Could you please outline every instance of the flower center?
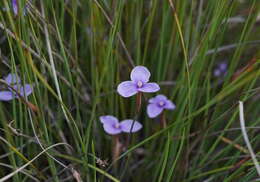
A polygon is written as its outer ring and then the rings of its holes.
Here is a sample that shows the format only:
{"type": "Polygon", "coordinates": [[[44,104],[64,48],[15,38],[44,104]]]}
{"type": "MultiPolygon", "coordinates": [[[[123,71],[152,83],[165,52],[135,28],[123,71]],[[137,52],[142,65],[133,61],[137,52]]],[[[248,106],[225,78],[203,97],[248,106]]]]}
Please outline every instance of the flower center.
{"type": "Polygon", "coordinates": [[[159,104],[159,106],[164,106],[165,103],[162,101],[160,101],[159,104]]]}
{"type": "Polygon", "coordinates": [[[120,127],[120,125],[121,124],[118,123],[114,124],[114,127],[117,129],[121,128],[120,127]]]}
{"type": "Polygon", "coordinates": [[[138,88],[141,88],[143,85],[142,81],[138,81],[137,84],[138,88]]]}

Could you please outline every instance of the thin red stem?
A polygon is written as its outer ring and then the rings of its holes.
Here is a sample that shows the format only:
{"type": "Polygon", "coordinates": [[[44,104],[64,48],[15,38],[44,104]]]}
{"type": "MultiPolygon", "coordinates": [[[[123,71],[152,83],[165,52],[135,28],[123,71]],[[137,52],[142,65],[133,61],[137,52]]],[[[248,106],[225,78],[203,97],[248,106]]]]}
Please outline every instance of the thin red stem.
{"type": "Polygon", "coordinates": [[[136,104],[136,110],[137,108],[136,113],[140,113],[139,112],[141,108],[142,102],[142,93],[140,92],[137,93],[136,104]]]}
{"type": "Polygon", "coordinates": [[[113,139],[112,144],[112,154],[113,162],[119,157],[122,150],[122,144],[120,143],[120,139],[119,135],[114,135],[112,139],[113,139]]]}
{"type": "Polygon", "coordinates": [[[165,115],[165,112],[163,111],[160,117],[160,123],[162,128],[165,129],[167,126],[165,115]]]}

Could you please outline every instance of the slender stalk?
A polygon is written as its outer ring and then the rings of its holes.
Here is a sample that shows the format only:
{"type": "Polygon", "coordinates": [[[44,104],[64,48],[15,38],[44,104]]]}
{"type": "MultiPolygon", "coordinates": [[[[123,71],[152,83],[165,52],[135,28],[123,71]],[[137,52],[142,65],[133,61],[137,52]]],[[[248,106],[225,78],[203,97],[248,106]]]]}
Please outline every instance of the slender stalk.
{"type": "Polygon", "coordinates": [[[137,116],[140,111],[142,103],[142,93],[140,92],[137,93],[136,102],[136,114],[137,116]]]}
{"type": "Polygon", "coordinates": [[[120,155],[122,151],[122,144],[120,142],[120,135],[114,135],[112,139],[113,140],[112,143],[112,155],[113,155],[112,157],[113,161],[117,161],[116,160],[120,155]]]}
{"type": "Polygon", "coordinates": [[[161,128],[165,129],[167,126],[167,124],[165,116],[165,113],[164,110],[160,116],[160,122],[161,128]]]}

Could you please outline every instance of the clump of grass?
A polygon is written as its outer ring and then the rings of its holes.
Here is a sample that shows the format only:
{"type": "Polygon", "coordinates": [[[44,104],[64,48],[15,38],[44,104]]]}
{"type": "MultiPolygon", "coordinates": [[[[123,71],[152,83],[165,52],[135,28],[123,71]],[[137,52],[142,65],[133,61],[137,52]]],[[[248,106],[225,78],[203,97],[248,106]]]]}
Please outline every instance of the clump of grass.
{"type": "MultiPolygon", "coordinates": [[[[85,1],[22,0],[18,1],[18,14],[13,12],[12,1],[0,1],[0,77],[4,78],[9,73],[14,73],[20,76],[23,84],[27,83],[33,85],[33,93],[25,99],[16,99],[6,102],[0,101],[0,139],[1,143],[0,154],[0,181],[12,180],[16,182],[25,181],[126,181],[161,181],[165,182],[176,181],[236,181],[240,182],[256,180],[259,176],[244,142],[239,123],[238,100],[243,101],[245,107],[244,111],[248,137],[258,159],[259,155],[259,88],[259,13],[260,3],[256,0],[249,1],[201,0],[196,1],[180,0],[157,1],[153,0],[126,1],[102,0],[85,1]],[[128,79],[130,71],[137,65],[147,66],[152,74],[152,79],[160,84],[160,91],[176,104],[176,111],[167,113],[167,127],[161,128],[158,122],[147,117],[145,107],[141,107],[138,119],[143,125],[142,130],[135,134],[116,161],[112,163],[111,138],[104,131],[98,118],[102,115],[110,114],[120,118],[134,118],[136,106],[135,99],[124,99],[115,91],[119,83],[128,79]],[[214,70],[224,61],[227,66],[225,73],[220,75],[214,75],[214,70]],[[37,110],[32,109],[33,105],[37,110]]],[[[143,104],[147,104],[147,99],[153,96],[144,94],[143,104]]],[[[1,91],[6,88],[2,79],[0,85],[1,91]]],[[[123,135],[122,140],[127,141],[127,136],[123,135]]]]}

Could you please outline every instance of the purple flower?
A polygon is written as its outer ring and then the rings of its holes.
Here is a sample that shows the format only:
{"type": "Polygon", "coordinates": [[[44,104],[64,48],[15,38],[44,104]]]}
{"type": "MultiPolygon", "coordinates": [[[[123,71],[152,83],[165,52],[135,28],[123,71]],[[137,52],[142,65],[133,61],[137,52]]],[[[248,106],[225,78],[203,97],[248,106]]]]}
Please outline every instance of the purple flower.
{"type": "Polygon", "coordinates": [[[139,131],[142,127],[142,123],[141,125],[138,121],[134,121],[134,125],[133,122],[133,120],[129,119],[128,120],[124,120],[121,122],[119,122],[117,118],[113,116],[109,115],[105,115],[107,116],[102,116],[99,118],[101,122],[103,125],[104,129],[107,133],[112,135],[116,135],[122,132],[131,133],[139,131]],[[132,131],[131,128],[131,126],[132,127],[132,131]],[[133,125],[133,128],[132,126],[133,125]]]}
{"type": "Polygon", "coordinates": [[[122,96],[125,97],[129,97],[134,95],[139,92],[147,92],[149,93],[156,92],[161,89],[157,83],[148,83],[150,76],[151,75],[149,71],[146,67],[142,66],[136,66],[131,72],[130,78],[131,76],[131,81],[125,81],[119,84],[117,88],[117,92],[122,96]]]}
{"type": "Polygon", "coordinates": [[[18,15],[18,7],[17,0],[12,0],[12,5],[13,11],[15,15],[18,15]]]}
{"type": "Polygon", "coordinates": [[[22,97],[26,97],[30,95],[31,94],[33,90],[31,86],[32,85],[26,84],[22,86],[21,83],[21,81],[19,77],[17,75],[13,74],[8,74],[8,76],[4,79],[7,84],[14,89],[13,91],[11,88],[7,88],[7,90],[1,90],[0,93],[0,101],[9,101],[19,97],[19,96],[14,90],[16,90],[22,97]]]}
{"type": "Polygon", "coordinates": [[[164,109],[173,110],[174,110],[176,106],[169,100],[168,100],[166,96],[162,95],[157,95],[156,97],[149,99],[149,105],[147,107],[147,113],[150,118],[154,118],[160,114],[164,109]]]}
{"type": "MultiPolygon", "coordinates": [[[[12,0],[12,9],[15,16],[17,16],[19,11],[19,6],[17,0],[12,0]]],[[[24,8],[23,11],[23,15],[26,15],[26,13],[28,9],[28,4],[26,3],[24,8]]]]}
{"type": "Polygon", "coordinates": [[[213,72],[215,77],[218,77],[226,74],[227,68],[227,63],[225,62],[221,62],[221,64],[220,62],[214,70],[214,72],[213,72]]]}
{"type": "Polygon", "coordinates": [[[218,66],[221,71],[225,72],[227,69],[227,63],[223,62],[218,65],[218,66]]]}

